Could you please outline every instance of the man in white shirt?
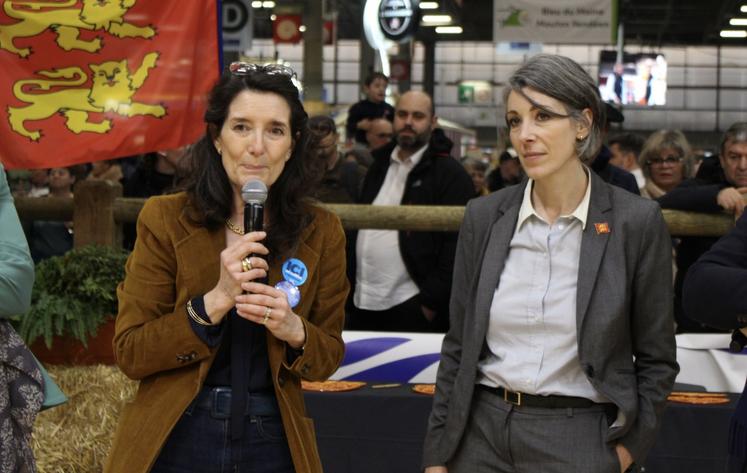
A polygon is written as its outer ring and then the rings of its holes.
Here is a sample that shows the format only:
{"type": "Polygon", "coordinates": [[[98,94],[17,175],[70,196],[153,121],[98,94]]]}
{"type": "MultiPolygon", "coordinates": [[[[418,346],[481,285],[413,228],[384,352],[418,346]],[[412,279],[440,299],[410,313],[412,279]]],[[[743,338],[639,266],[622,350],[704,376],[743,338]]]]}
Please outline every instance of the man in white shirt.
{"type": "Polygon", "coordinates": [[[639,190],[645,188],[646,180],[640,167],[638,161],[639,156],[643,147],[644,140],[641,136],[634,133],[626,133],[615,136],[609,140],[609,147],[611,154],[610,163],[627,171],[635,176],[639,190]]]}
{"type": "MultiPolygon", "coordinates": [[[[349,273],[353,282],[354,293],[348,328],[362,330],[416,331],[445,331],[448,325],[448,304],[457,234],[448,232],[420,232],[385,230],[363,230],[349,239],[349,273]]],[[[462,166],[449,155],[453,143],[436,127],[437,122],[431,97],[420,91],[411,91],[402,95],[395,109],[394,124],[395,141],[373,152],[374,160],[364,180],[360,202],[375,205],[465,205],[473,193],[472,181],[462,166]]]]}

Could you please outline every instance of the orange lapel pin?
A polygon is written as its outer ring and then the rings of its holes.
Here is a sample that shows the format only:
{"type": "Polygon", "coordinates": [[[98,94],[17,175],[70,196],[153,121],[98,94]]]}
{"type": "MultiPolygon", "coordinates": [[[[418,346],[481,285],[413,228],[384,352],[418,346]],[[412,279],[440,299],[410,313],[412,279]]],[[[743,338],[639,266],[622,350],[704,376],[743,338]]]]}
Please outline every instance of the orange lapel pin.
{"type": "Polygon", "coordinates": [[[594,224],[596,231],[597,234],[609,234],[610,232],[610,228],[608,223],[606,222],[602,222],[604,223],[596,223],[594,224]]]}

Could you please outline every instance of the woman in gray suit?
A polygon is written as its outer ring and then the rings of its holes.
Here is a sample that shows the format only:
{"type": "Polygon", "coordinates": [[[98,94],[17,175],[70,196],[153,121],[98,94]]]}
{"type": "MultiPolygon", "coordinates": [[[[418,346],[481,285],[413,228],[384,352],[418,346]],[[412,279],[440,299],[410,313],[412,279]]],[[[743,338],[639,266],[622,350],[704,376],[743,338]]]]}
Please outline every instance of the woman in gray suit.
{"type": "Polygon", "coordinates": [[[424,449],[426,473],[532,472],[588,473],[633,471],[641,463],[654,441],[663,408],[677,373],[671,299],[671,240],[657,204],[606,184],[587,167],[601,145],[605,111],[594,82],[578,64],[562,56],[538,55],[515,71],[503,95],[510,138],[529,180],[469,203],[459,237],[451,299],[451,327],[444,339],[433,407],[424,449]]]}

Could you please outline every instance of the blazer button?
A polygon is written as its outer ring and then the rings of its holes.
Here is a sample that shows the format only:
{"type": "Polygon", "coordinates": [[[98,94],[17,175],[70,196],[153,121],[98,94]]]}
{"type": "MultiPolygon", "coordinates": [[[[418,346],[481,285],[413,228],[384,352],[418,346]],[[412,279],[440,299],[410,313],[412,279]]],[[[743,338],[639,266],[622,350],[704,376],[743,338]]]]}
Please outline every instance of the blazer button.
{"type": "Polygon", "coordinates": [[[589,378],[593,378],[594,376],[594,369],[592,365],[587,365],[586,368],[586,374],[589,378]]]}
{"type": "Polygon", "coordinates": [[[307,364],[304,364],[301,369],[302,374],[307,374],[309,372],[310,368],[311,367],[307,364]]]}

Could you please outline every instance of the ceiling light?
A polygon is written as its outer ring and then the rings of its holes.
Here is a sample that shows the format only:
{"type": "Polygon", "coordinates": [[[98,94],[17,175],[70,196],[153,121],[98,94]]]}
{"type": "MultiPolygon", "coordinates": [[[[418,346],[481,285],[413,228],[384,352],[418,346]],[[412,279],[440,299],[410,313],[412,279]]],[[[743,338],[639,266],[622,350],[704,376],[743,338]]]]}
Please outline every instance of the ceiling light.
{"type": "Polygon", "coordinates": [[[724,38],[747,38],[747,31],[743,30],[723,30],[720,32],[720,36],[724,38]]]}
{"type": "Polygon", "coordinates": [[[263,1],[262,3],[262,7],[264,8],[271,9],[275,7],[275,2],[273,1],[263,1]]]}
{"type": "Polygon", "coordinates": [[[277,17],[277,15],[276,14],[272,14],[270,17],[271,22],[272,21],[275,21],[277,17]]]}
{"type": "Polygon", "coordinates": [[[747,5],[742,5],[740,11],[743,13],[747,13],[747,5]]]}
{"type": "Polygon", "coordinates": [[[741,18],[731,18],[729,24],[732,26],[747,26],[747,19],[741,18]]]}
{"type": "Polygon", "coordinates": [[[262,7],[262,1],[260,0],[254,0],[256,1],[252,1],[251,4],[252,8],[258,9],[262,7]]]}
{"type": "Polygon", "coordinates": [[[419,4],[419,8],[425,10],[434,9],[438,9],[439,5],[437,2],[429,1],[424,1],[419,4]]]}
{"type": "Polygon", "coordinates": [[[300,33],[301,31],[302,33],[306,31],[306,26],[304,25],[300,25],[298,29],[300,33]]]}
{"type": "Polygon", "coordinates": [[[439,26],[435,28],[435,32],[439,34],[460,34],[464,31],[463,30],[461,26],[439,26]]]}
{"type": "Polygon", "coordinates": [[[422,20],[423,23],[432,25],[441,24],[447,24],[451,23],[452,19],[450,15],[423,15],[422,20]]]}

